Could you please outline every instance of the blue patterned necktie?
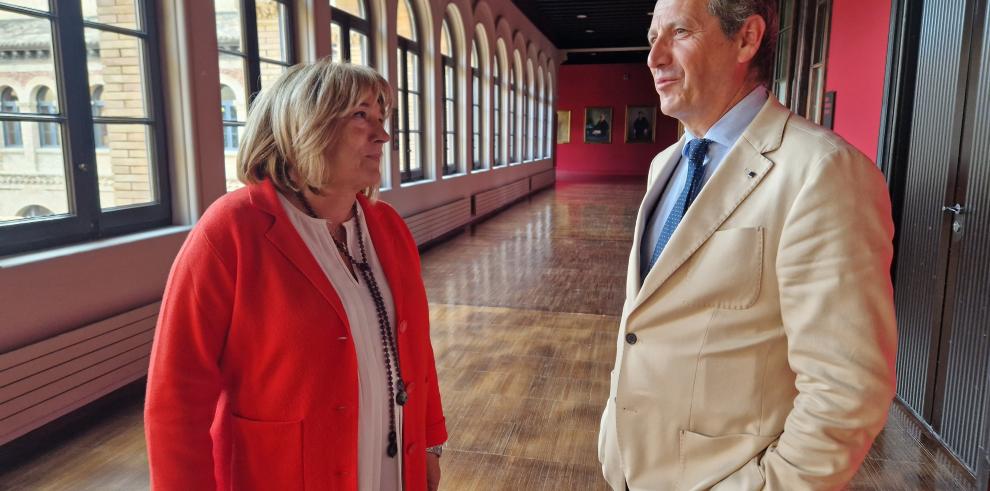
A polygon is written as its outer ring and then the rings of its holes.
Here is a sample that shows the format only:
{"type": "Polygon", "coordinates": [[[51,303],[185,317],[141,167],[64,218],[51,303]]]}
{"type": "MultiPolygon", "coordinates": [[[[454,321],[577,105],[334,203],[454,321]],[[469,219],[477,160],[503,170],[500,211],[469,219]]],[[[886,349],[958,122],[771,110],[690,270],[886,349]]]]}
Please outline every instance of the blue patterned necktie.
{"type": "Polygon", "coordinates": [[[650,271],[657,261],[662,251],[671,237],[687,210],[701,190],[705,168],[703,164],[711,140],[705,139],[694,139],[687,143],[687,148],[689,168],[686,182],[665,223],[657,242],[644,275],[650,271]]]}

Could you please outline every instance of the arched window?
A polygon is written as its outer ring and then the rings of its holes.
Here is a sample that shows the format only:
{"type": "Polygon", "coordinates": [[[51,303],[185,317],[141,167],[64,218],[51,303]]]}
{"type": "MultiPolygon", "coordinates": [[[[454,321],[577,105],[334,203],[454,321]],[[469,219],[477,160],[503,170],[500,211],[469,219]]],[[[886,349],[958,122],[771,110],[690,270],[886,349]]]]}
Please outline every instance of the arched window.
{"type": "Polygon", "coordinates": [[[108,148],[108,131],[106,123],[97,122],[103,114],[105,103],[103,99],[103,95],[104,89],[103,85],[96,85],[91,92],[91,112],[94,119],[94,140],[96,148],[101,149],[108,148]]]}
{"type": "Polygon", "coordinates": [[[497,55],[493,59],[494,64],[493,73],[493,114],[494,118],[493,153],[493,166],[497,167],[505,164],[502,154],[503,143],[502,138],[504,128],[501,109],[502,103],[501,64],[497,55]]]}
{"type": "Polygon", "coordinates": [[[510,61],[508,104],[508,150],[507,152],[510,163],[518,161],[518,155],[516,151],[517,144],[516,139],[516,129],[517,125],[516,114],[517,103],[516,80],[516,73],[515,68],[510,61]]]}
{"type": "Polygon", "coordinates": [[[533,160],[533,65],[527,62],[525,76],[522,93],[523,99],[523,117],[522,121],[523,129],[523,139],[522,143],[523,149],[523,161],[533,160]]]}
{"type": "MultiPolygon", "coordinates": [[[[6,120],[2,122],[3,143],[4,147],[11,148],[23,147],[23,141],[21,131],[21,125],[19,121],[8,121],[6,120]]],[[[0,112],[7,113],[19,113],[18,98],[14,90],[9,87],[5,87],[0,93],[0,112]]]]}
{"type": "Polygon", "coordinates": [[[457,139],[457,102],[456,53],[454,44],[450,34],[449,22],[446,17],[442,22],[441,29],[441,55],[443,71],[443,134],[444,148],[443,175],[450,175],[458,172],[457,159],[458,150],[457,139]]]}
{"type": "Polygon", "coordinates": [[[398,113],[397,136],[399,140],[400,153],[399,157],[401,182],[408,182],[425,179],[423,164],[423,115],[422,48],[418,41],[418,32],[415,12],[409,0],[399,0],[397,12],[397,55],[399,76],[397,81],[398,97],[398,113]]]}
{"type": "Polygon", "coordinates": [[[530,103],[532,90],[531,89],[532,78],[531,71],[520,73],[522,114],[521,115],[521,142],[520,161],[527,161],[532,158],[531,149],[531,107],[530,103]]]}
{"type": "MultiPolygon", "coordinates": [[[[39,124],[39,146],[43,148],[56,148],[60,146],[59,124],[54,122],[43,122],[39,124]]],[[[36,109],[39,114],[57,114],[58,111],[56,101],[53,93],[47,86],[42,86],[37,92],[35,97],[36,105],[36,109]]]]}
{"type": "Polygon", "coordinates": [[[472,91],[472,170],[484,169],[484,164],[482,160],[482,113],[482,94],[481,71],[479,63],[478,43],[473,41],[471,55],[472,91]]]}
{"type": "Polygon", "coordinates": [[[331,26],[332,60],[338,62],[347,62],[369,66],[374,65],[371,56],[370,38],[369,34],[371,25],[369,10],[364,0],[330,0],[332,22],[331,26]]]}
{"type": "Polygon", "coordinates": [[[546,109],[545,133],[544,150],[544,156],[547,158],[551,158],[552,154],[552,148],[553,140],[552,136],[556,112],[552,102],[552,83],[549,72],[546,78],[546,84],[544,88],[546,109]]]}
{"type": "Polygon", "coordinates": [[[533,158],[544,158],[543,151],[543,141],[547,139],[542,130],[547,127],[543,122],[547,112],[546,99],[543,98],[543,70],[536,70],[536,94],[533,98],[536,105],[536,139],[533,145],[533,158]]]}
{"type": "Polygon", "coordinates": [[[235,124],[238,120],[236,100],[236,96],[233,90],[227,85],[221,85],[221,112],[223,124],[224,148],[226,151],[237,150],[239,143],[239,138],[238,131],[240,125],[235,124]]]}

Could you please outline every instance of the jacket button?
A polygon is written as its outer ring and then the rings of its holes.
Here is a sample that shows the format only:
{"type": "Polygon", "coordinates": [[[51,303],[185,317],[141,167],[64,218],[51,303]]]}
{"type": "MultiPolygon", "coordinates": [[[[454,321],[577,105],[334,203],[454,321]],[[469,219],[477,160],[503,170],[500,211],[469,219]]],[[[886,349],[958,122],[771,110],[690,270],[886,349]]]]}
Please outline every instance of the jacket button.
{"type": "Polygon", "coordinates": [[[347,406],[343,405],[341,405],[336,407],[336,410],[342,412],[347,410],[347,406]]]}
{"type": "Polygon", "coordinates": [[[627,333],[625,337],[626,341],[631,345],[636,344],[637,340],[637,338],[636,334],[632,333],[627,333]]]}
{"type": "Polygon", "coordinates": [[[403,334],[407,331],[408,327],[407,328],[407,323],[405,320],[401,320],[399,324],[398,329],[399,333],[403,334]]]}
{"type": "Polygon", "coordinates": [[[407,445],[406,452],[406,454],[413,454],[416,449],[417,449],[418,445],[419,444],[414,442],[407,445]]]}

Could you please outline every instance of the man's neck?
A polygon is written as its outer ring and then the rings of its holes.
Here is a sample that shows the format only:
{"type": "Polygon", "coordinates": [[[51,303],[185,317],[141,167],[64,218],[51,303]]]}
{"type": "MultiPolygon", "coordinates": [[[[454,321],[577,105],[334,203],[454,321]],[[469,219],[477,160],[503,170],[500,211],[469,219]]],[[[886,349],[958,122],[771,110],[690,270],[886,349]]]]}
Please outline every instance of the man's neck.
{"type": "Polygon", "coordinates": [[[684,120],[680,121],[688,131],[697,138],[701,138],[705,136],[711,128],[729,112],[734,107],[741,101],[747,97],[761,83],[755,82],[748,82],[739,87],[732,97],[726,104],[722,105],[719,111],[713,111],[707,116],[690,121],[684,120]]]}

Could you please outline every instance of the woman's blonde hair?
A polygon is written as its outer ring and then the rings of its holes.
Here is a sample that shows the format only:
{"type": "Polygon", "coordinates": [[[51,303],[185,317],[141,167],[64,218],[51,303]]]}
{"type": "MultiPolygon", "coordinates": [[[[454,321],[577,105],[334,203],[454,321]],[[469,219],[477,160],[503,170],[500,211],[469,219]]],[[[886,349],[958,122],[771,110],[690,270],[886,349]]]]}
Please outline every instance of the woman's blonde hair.
{"type": "MultiPolygon", "coordinates": [[[[391,109],[391,86],[379,73],[370,68],[358,65],[333,63],[326,57],[312,64],[293,66],[260,92],[252,104],[237,156],[238,179],[249,185],[269,178],[280,190],[296,192],[306,188],[317,194],[332,176],[328,175],[325,159],[325,149],[336,144],[340,136],[340,123],[370,92],[380,104],[383,117],[387,118],[391,109]]],[[[363,190],[371,198],[376,197],[379,185],[363,190]]]]}

